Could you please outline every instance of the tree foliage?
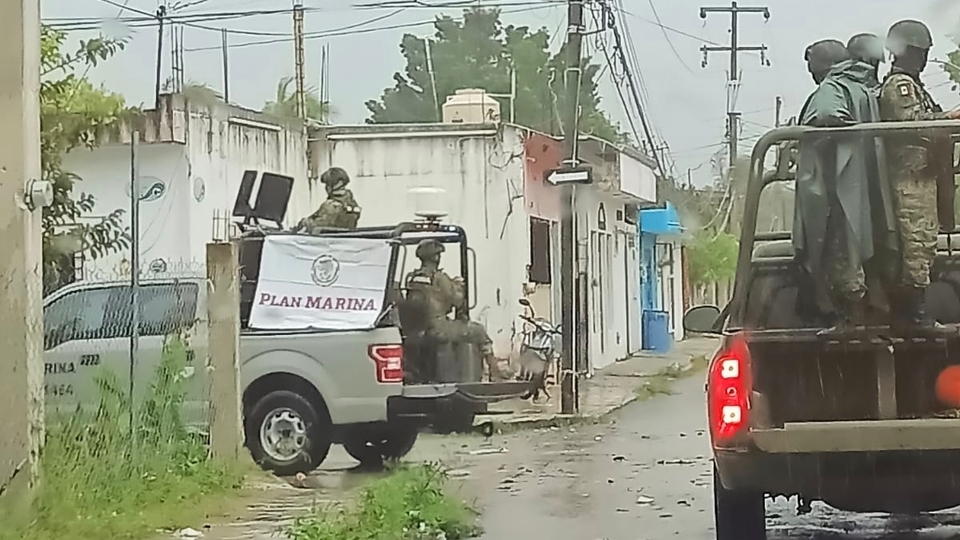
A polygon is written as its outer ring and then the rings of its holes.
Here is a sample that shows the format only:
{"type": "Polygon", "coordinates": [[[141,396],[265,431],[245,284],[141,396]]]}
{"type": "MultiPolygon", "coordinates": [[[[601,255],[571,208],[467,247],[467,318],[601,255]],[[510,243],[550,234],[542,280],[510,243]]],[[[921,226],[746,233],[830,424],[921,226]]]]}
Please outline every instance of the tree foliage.
{"type": "MultiPolygon", "coordinates": [[[[284,77],[277,83],[275,99],[264,103],[263,112],[285,118],[298,118],[296,92],[291,90],[290,86],[294,81],[294,77],[284,77]]],[[[316,87],[306,87],[305,92],[306,118],[324,124],[329,122],[332,111],[329,103],[320,101],[316,87]]]]}
{"type": "Polygon", "coordinates": [[[122,42],[98,38],[80,42],[75,52],[65,52],[65,33],[43,26],[41,33],[41,79],[39,97],[40,105],[42,178],[53,185],[53,204],[42,211],[42,230],[45,289],[55,287],[72,266],[69,259],[80,253],[93,259],[130,247],[130,238],[121,221],[124,209],[116,209],[95,220],[85,220],[95,207],[95,198],[89,194],[75,191],[80,176],[62,169],[62,157],[72,149],[96,147],[101,136],[118,126],[126,110],[122,96],[93,85],[86,77],[89,70],[123,48],[122,42]]]}
{"type": "Polygon", "coordinates": [[[737,239],[732,234],[705,229],[696,233],[688,244],[689,278],[693,284],[699,285],[722,282],[731,279],[735,276],[738,245],[737,239]]]}
{"type": "MultiPolygon", "coordinates": [[[[407,63],[403,72],[394,73],[394,85],[385,89],[379,100],[370,100],[365,104],[370,112],[369,123],[405,123],[434,122],[440,120],[439,106],[458,89],[479,88],[493,94],[510,94],[513,72],[516,78],[515,122],[551,134],[562,133],[562,112],[567,110],[564,86],[567,53],[565,47],[553,54],[549,50],[552,37],[545,28],[534,30],[526,26],[502,25],[499,9],[474,8],[466,10],[462,21],[446,16],[438,16],[434,22],[435,34],[424,39],[411,34],[404,35],[399,48],[407,63]],[[433,76],[428,68],[428,42],[433,76]],[[434,78],[436,85],[436,103],[434,96],[434,78]]],[[[601,68],[587,58],[582,61],[581,108],[580,130],[614,142],[626,142],[626,136],[601,109],[598,85],[601,68]]],[[[501,117],[509,120],[510,102],[505,98],[497,98],[501,104],[501,117]]]]}

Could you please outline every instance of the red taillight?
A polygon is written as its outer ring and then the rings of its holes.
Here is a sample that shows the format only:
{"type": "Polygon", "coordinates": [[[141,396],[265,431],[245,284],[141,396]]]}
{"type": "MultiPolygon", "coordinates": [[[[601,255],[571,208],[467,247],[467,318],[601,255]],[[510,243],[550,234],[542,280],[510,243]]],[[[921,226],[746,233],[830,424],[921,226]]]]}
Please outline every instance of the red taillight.
{"type": "Polygon", "coordinates": [[[402,360],[403,352],[402,346],[398,344],[381,344],[377,345],[371,345],[368,350],[368,355],[376,363],[376,375],[378,383],[399,383],[403,382],[403,364],[402,360]]]}
{"type": "Polygon", "coordinates": [[[708,380],[709,422],[714,445],[721,446],[731,443],[736,436],[745,431],[748,424],[749,398],[752,388],[750,356],[745,337],[739,334],[730,337],[725,345],[717,354],[710,366],[708,380]]]}

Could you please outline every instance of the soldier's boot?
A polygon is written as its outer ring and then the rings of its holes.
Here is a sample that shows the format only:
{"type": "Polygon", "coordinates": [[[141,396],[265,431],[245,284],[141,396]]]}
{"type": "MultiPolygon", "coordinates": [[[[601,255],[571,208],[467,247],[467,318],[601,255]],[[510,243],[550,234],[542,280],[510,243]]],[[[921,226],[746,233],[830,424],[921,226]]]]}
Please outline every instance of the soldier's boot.
{"type": "Polygon", "coordinates": [[[905,322],[909,324],[913,330],[920,330],[921,332],[939,334],[954,332],[940,323],[926,312],[925,307],[925,288],[921,287],[913,287],[905,291],[904,297],[906,310],[904,314],[905,322]]]}
{"type": "Polygon", "coordinates": [[[819,332],[818,335],[841,333],[864,327],[866,323],[866,302],[864,298],[859,296],[855,296],[838,303],[842,306],[839,314],[838,312],[838,320],[836,324],[819,332]]]}
{"type": "Polygon", "coordinates": [[[500,368],[498,360],[491,351],[490,353],[484,354],[484,361],[487,365],[490,381],[503,381],[507,378],[500,368]]]}

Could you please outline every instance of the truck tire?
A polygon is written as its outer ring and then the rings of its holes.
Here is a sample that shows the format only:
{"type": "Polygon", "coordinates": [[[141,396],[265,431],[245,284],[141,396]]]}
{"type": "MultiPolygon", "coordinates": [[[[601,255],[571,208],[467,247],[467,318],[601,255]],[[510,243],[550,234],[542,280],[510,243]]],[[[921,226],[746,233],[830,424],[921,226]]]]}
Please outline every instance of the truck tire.
{"type": "Polygon", "coordinates": [[[245,430],[247,445],[255,462],[262,468],[281,476],[291,476],[301,472],[312,472],[326,459],[330,449],[332,424],[325,411],[318,411],[307,399],[297,393],[285,390],[276,390],[266,394],[255,403],[246,419],[245,430]]]}
{"type": "Polygon", "coordinates": [[[349,455],[366,467],[377,467],[382,465],[385,460],[400,459],[407,455],[412,449],[418,437],[418,430],[414,428],[389,427],[385,430],[375,434],[358,432],[347,435],[343,443],[344,448],[349,455]]]}
{"type": "Polygon", "coordinates": [[[763,493],[753,492],[746,492],[739,490],[728,490],[723,487],[715,464],[714,466],[713,477],[716,538],[720,540],[766,540],[766,523],[764,499],[763,493]]]}

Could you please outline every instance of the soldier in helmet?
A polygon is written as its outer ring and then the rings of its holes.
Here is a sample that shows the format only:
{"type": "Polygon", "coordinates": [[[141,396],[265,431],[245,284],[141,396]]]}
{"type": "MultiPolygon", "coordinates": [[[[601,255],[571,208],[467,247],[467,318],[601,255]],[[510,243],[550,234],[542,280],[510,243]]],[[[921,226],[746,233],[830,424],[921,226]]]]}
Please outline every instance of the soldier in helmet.
{"type": "Polygon", "coordinates": [[[452,278],[439,268],[441,255],[444,251],[444,245],[435,239],[428,239],[420,242],[416,249],[415,255],[421,262],[421,266],[407,275],[406,284],[409,298],[416,297],[425,304],[428,330],[430,334],[451,341],[464,341],[477,344],[480,348],[492,380],[504,380],[492,348],[492,341],[480,324],[471,321],[453,320],[447,317],[450,312],[463,304],[465,297],[464,284],[461,277],[452,278]]]}
{"type": "Polygon", "coordinates": [[[869,33],[862,33],[852,37],[847,44],[847,48],[854,60],[865,63],[873,67],[868,84],[868,85],[878,96],[880,87],[879,74],[880,65],[884,62],[884,50],[882,41],[876,35],[869,33]]]}
{"type": "MultiPolygon", "coordinates": [[[[892,298],[897,305],[895,311],[905,317],[907,322],[925,328],[942,329],[938,322],[927,316],[924,311],[925,292],[930,283],[930,271],[936,252],[939,228],[950,230],[954,227],[952,201],[955,189],[951,170],[952,147],[949,141],[935,135],[917,134],[889,136],[886,143],[888,167],[894,187],[897,206],[897,219],[902,247],[902,268],[892,298]]],[[[944,112],[925,88],[919,76],[927,65],[929,52],[934,43],[929,28],[919,21],[905,20],[893,25],[889,32],[886,45],[893,55],[892,69],[883,81],[880,94],[881,115],[884,121],[910,121],[960,119],[960,111],[944,112]]]]}
{"type": "Polygon", "coordinates": [[[356,229],[361,210],[354,197],[351,190],[347,189],[350,179],[346,171],[338,167],[333,167],[324,172],[321,176],[321,181],[324,185],[327,193],[327,198],[313,214],[301,221],[298,228],[312,234],[324,229],[336,229],[351,230],[356,229]]]}

